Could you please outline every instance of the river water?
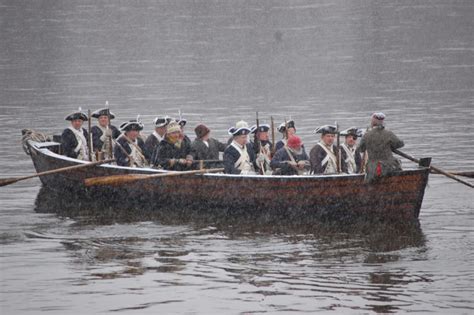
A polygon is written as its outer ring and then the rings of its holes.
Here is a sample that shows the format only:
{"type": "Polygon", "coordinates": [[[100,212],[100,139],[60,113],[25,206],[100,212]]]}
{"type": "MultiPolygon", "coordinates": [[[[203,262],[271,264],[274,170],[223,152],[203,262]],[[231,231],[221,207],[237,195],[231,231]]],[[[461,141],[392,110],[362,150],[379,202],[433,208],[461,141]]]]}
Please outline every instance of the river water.
{"type": "MultiPolygon", "coordinates": [[[[252,123],[258,110],[261,121],[293,119],[308,149],[318,141],[312,131],[320,125],[338,122],[342,128],[353,126],[366,127],[373,111],[384,111],[388,127],[406,141],[405,152],[417,157],[432,156],[434,165],[447,170],[474,170],[474,90],[473,86],[474,48],[474,1],[462,1],[92,1],[0,0],[0,174],[3,178],[34,173],[33,165],[20,146],[20,130],[25,127],[56,135],[67,125],[63,117],[78,107],[95,110],[108,101],[117,118],[115,125],[140,115],[145,124],[145,134],[152,131],[152,119],[159,114],[178,115],[179,109],[188,121],[189,134],[198,122],[208,123],[215,138],[226,140],[226,130],[241,118],[252,123]]],[[[474,310],[474,267],[473,190],[439,175],[431,175],[420,215],[420,227],[403,229],[354,223],[343,226],[267,220],[259,221],[235,218],[131,212],[118,213],[111,209],[95,209],[69,204],[43,190],[37,178],[0,188],[0,314],[90,314],[95,313],[150,314],[358,313],[406,313],[473,314],[474,310]]]]}

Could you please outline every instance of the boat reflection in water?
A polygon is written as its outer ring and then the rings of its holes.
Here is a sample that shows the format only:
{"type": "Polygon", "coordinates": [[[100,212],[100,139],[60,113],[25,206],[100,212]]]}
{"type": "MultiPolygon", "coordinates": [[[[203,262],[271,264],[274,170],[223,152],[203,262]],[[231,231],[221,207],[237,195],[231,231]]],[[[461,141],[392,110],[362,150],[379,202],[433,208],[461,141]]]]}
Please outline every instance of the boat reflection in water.
{"type": "Polygon", "coordinates": [[[393,312],[410,303],[406,291],[411,289],[414,282],[431,282],[429,275],[412,274],[404,268],[395,266],[409,259],[420,260],[426,250],[425,237],[418,224],[399,223],[398,225],[365,221],[343,222],[325,222],[307,221],[303,218],[288,220],[275,214],[271,215],[237,216],[234,212],[231,216],[225,211],[197,211],[193,209],[178,209],[161,205],[148,210],[142,207],[130,208],[112,204],[105,200],[84,202],[79,196],[64,198],[43,187],[36,198],[36,212],[51,213],[74,219],[73,228],[69,227],[66,233],[77,233],[60,240],[63,246],[77,264],[89,266],[79,282],[92,285],[97,281],[142,277],[140,281],[152,281],[166,285],[157,289],[162,294],[179,287],[183,296],[176,304],[195,297],[196,281],[204,288],[216,293],[216,286],[232,292],[237,289],[236,299],[242,294],[264,296],[269,299],[276,295],[290,296],[295,305],[308,305],[310,311],[316,309],[308,304],[307,296],[324,302],[317,309],[329,310],[342,307],[360,311],[393,312]]]}

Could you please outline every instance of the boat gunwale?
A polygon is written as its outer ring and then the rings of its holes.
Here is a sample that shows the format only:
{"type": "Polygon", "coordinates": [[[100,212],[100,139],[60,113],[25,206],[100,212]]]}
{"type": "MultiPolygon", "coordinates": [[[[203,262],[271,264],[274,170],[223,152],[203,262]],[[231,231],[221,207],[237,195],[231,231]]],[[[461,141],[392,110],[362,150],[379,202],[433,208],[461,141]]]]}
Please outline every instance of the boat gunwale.
{"type": "MultiPolygon", "coordinates": [[[[249,174],[237,174],[215,173],[203,173],[205,174],[183,175],[186,176],[196,176],[214,178],[224,178],[262,180],[270,180],[274,181],[285,180],[290,180],[294,181],[301,180],[332,180],[357,178],[366,176],[363,174],[348,174],[344,173],[338,174],[323,175],[319,174],[315,175],[271,175],[249,174]]],[[[29,140],[29,145],[36,150],[49,157],[78,164],[86,164],[90,162],[72,158],[58,154],[50,150],[49,147],[54,144],[60,144],[55,142],[48,142],[49,146],[42,147],[40,142],[29,140]]],[[[174,173],[175,171],[164,170],[149,168],[138,168],[107,164],[103,164],[95,166],[107,169],[111,169],[129,171],[139,174],[147,173],[151,175],[155,174],[174,173]]],[[[406,169],[386,177],[405,175],[427,171],[429,170],[429,167],[419,167],[412,169],[406,169]]]]}

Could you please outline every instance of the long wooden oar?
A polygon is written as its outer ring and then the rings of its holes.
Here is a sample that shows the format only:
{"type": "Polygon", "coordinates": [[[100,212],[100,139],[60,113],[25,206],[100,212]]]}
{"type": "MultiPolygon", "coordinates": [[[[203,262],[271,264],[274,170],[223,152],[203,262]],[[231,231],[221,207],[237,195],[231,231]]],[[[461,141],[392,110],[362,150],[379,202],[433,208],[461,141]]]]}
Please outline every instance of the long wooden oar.
{"type": "MultiPolygon", "coordinates": [[[[446,176],[463,184],[469,187],[474,188],[474,185],[471,184],[458,178],[451,174],[445,171],[433,166],[430,166],[430,169],[436,172],[446,176]]],[[[396,149],[392,151],[393,152],[414,162],[419,163],[419,160],[407,154],[396,149]]]]}
{"type": "Polygon", "coordinates": [[[470,178],[474,178],[474,171],[452,171],[448,173],[458,176],[462,176],[470,178]]]}
{"type": "Polygon", "coordinates": [[[117,186],[136,181],[164,177],[187,175],[205,173],[220,172],[224,171],[224,168],[217,168],[213,169],[208,169],[185,171],[174,171],[163,173],[149,175],[145,174],[135,174],[115,175],[98,177],[88,178],[84,180],[85,186],[89,187],[92,186],[100,186],[104,185],[113,186],[117,186]]]}
{"type": "Polygon", "coordinates": [[[113,162],[116,160],[114,159],[107,159],[109,160],[105,160],[94,162],[83,164],[76,165],[47,171],[38,173],[32,175],[21,177],[10,178],[0,179],[0,187],[3,186],[9,185],[17,182],[31,178],[59,173],[84,168],[86,168],[102,164],[113,162]]]}

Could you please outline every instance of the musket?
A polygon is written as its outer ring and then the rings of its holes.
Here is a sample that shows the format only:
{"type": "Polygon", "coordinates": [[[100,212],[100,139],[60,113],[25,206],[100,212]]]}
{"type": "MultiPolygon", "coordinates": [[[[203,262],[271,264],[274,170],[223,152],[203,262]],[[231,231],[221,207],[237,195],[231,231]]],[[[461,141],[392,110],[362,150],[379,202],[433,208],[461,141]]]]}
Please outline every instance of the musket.
{"type": "Polygon", "coordinates": [[[271,156],[273,157],[275,153],[276,144],[275,143],[275,135],[274,120],[272,115],[271,117],[271,121],[272,137],[272,141],[271,156]]]}
{"type": "Polygon", "coordinates": [[[93,161],[92,160],[93,142],[91,130],[91,111],[92,110],[88,109],[88,129],[89,143],[88,147],[89,147],[88,153],[89,161],[93,161]]]}
{"type": "Polygon", "coordinates": [[[341,156],[341,152],[340,139],[340,135],[339,126],[336,121],[337,139],[337,173],[341,173],[341,163],[342,165],[341,156]]]}
{"type": "MultiPolygon", "coordinates": [[[[254,135],[254,140],[255,150],[257,154],[260,153],[261,153],[261,144],[260,140],[258,136],[259,128],[260,124],[259,126],[258,110],[256,113],[256,128],[257,128],[254,135]]],[[[264,168],[264,163],[260,163],[260,174],[263,175],[265,171],[264,168]]]]}
{"type": "MultiPolygon", "coordinates": [[[[112,140],[113,134],[111,134],[108,138],[109,144],[109,148],[108,146],[109,152],[109,158],[113,158],[113,145],[112,140]]],[[[111,118],[109,105],[107,100],[105,105],[106,105],[107,110],[108,122],[107,129],[111,130],[111,118]]]]}

